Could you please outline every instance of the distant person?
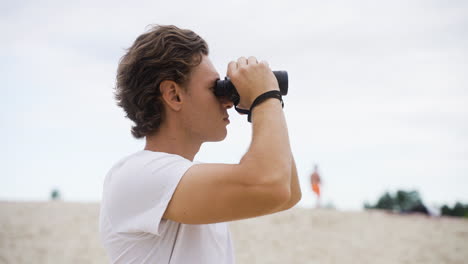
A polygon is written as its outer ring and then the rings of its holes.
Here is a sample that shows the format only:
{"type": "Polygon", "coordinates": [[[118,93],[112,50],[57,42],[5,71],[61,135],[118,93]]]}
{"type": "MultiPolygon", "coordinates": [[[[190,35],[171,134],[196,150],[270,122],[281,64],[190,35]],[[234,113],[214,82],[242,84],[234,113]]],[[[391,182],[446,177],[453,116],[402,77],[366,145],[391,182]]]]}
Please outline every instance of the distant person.
{"type": "Polygon", "coordinates": [[[316,200],[316,208],[318,208],[322,205],[320,204],[321,200],[321,189],[320,191],[321,180],[320,176],[318,172],[318,167],[316,164],[314,167],[314,171],[311,176],[311,184],[312,190],[316,195],[317,199],[316,200]]]}
{"type": "MultiPolygon", "coordinates": [[[[300,200],[301,196],[295,163],[292,154],[277,80],[265,61],[258,62],[255,57],[242,57],[229,63],[227,73],[240,95],[239,109],[251,109],[252,134],[250,147],[237,164],[201,164],[192,162],[203,143],[225,140],[229,120],[227,110],[234,105],[227,97],[217,97],[214,92],[216,81],[221,78],[208,57],[208,44],[193,31],[171,26],[154,26],[147,32],[139,36],[120,61],[117,73],[116,96],[118,103],[133,122],[132,133],[135,138],[144,138],[146,142],[145,148],[123,158],[112,167],[105,178],[100,213],[100,234],[111,263],[206,264],[234,264],[234,254],[227,222],[270,214],[291,208],[300,200]]],[[[230,149],[223,149],[217,156],[229,153],[230,149]]]]}

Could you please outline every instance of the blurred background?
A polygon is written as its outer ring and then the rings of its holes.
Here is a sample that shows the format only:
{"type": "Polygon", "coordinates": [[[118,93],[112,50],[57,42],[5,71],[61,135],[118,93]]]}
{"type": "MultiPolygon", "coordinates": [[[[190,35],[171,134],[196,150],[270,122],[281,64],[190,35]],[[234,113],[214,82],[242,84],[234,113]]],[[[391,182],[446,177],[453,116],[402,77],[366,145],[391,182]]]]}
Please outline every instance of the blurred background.
{"type": "MultiPolygon", "coordinates": [[[[144,141],[133,139],[130,133],[131,123],[116,105],[113,96],[116,69],[120,58],[136,37],[147,30],[149,24],[171,24],[194,30],[208,42],[212,61],[223,79],[229,61],[251,55],[268,61],[273,70],[287,70],[289,74],[289,94],[284,98],[291,143],[301,180],[303,195],[299,207],[314,207],[316,203],[310,184],[310,177],[316,164],[321,177],[321,198],[323,206],[347,210],[361,210],[365,203],[375,204],[382,193],[400,190],[416,190],[427,205],[434,207],[468,201],[468,1],[386,1],[233,1],[229,2],[209,1],[27,1],[3,1],[0,10],[1,41],[0,46],[0,77],[2,81],[0,101],[0,138],[1,150],[0,199],[38,201],[59,197],[66,201],[99,201],[104,177],[112,165],[121,158],[143,148],[144,141]]],[[[231,121],[225,142],[204,144],[196,159],[203,162],[238,162],[250,143],[251,128],[246,119],[230,109],[231,121]]]]}

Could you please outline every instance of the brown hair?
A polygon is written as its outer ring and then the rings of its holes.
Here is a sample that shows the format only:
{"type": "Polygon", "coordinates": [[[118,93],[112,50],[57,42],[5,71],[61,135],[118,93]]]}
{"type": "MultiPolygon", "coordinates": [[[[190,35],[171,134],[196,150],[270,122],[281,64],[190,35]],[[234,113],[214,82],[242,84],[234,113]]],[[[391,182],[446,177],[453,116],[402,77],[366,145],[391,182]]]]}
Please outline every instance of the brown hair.
{"type": "Polygon", "coordinates": [[[164,118],[164,107],[161,100],[160,83],[165,80],[171,80],[183,86],[188,80],[191,69],[200,64],[203,55],[208,55],[208,47],[206,42],[199,36],[191,30],[181,29],[175,26],[167,26],[155,25],[147,32],[139,36],[121,59],[117,71],[117,79],[115,96],[119,106],[123,108],[127,117],[135,123],[131,131],[135,138],[141,138],[156,132],[164,118]]]}

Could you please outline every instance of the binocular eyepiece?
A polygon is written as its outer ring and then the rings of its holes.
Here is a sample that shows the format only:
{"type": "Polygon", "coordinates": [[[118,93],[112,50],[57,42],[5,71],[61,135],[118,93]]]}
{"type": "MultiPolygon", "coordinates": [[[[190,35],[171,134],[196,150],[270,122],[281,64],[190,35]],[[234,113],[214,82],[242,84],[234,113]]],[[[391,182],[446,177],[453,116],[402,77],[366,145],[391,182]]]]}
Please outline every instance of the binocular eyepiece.
{"type": "MultiPolygon", "coordinates": [[[[235,87],[230,80],[228,76],[223,80],[217,80],[214,92],[216,96],[222,97],[226,97],[236,105],[240,102],[240,97],[235,87]]],[[[278,82],[280,91],[282,95],[287,95],[288,91],[288,76],[287,71],[273,71],[274,74],[278,82]]]]}

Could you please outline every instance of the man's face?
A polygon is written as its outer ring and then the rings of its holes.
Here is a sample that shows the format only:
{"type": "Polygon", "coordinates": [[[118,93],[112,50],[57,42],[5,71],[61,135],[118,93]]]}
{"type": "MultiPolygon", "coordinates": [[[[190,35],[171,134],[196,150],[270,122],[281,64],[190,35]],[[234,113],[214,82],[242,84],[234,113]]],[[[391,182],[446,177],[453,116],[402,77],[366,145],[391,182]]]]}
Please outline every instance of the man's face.
{"type": "Polygon", "coordinates": [[[192,71],[186,86],[186,92],[184,95],[183,116],[185,125],[188,133],[194,140],[198,140],[202,142],[215,141],[221,141],[226,137],[227,133],[226,127],[229,123],[227,110],[233,106],[233,103],[223,98],[217,98],[214,94],[215,81],[219,79],[219,75],[207,56],[203,56],[202,62],[196,67],[192,71]]]}

